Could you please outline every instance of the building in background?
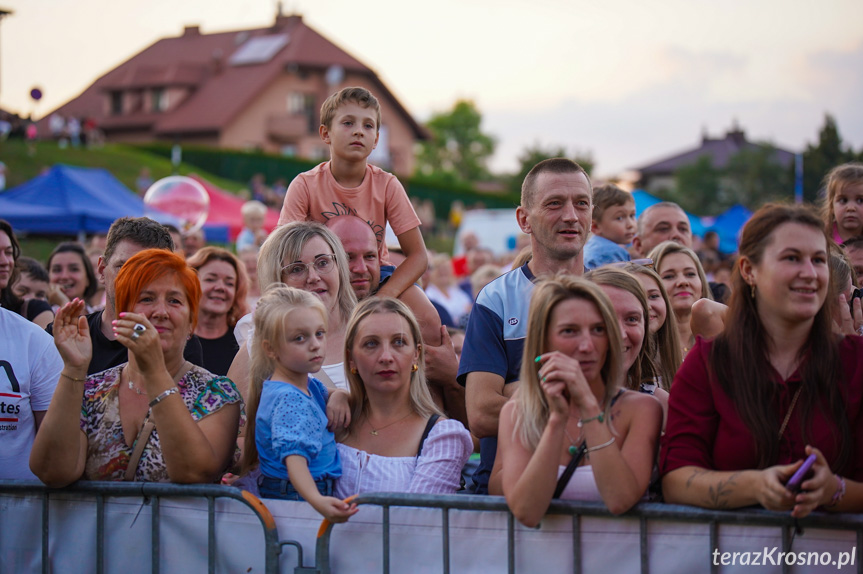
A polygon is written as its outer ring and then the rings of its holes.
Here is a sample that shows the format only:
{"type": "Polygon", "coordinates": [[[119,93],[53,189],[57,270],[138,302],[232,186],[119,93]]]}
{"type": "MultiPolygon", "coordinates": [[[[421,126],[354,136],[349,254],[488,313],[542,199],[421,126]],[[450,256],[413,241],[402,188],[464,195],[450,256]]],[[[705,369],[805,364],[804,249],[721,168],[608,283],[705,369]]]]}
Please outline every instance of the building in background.
{"type": "MultiPolygon", "coordinates": [[[[720,170],[728,167],[729,160],[741,150],[758,148],[763,147],[747,140],[744,131],[735,124],[722,138],[710,138],[706,132],[702,134],[701,144],[697,147],[640,167],[634,168],[640,175],[636,187],[652,193],[675,189],[675,172],[681,167],[694,164],[700,157],[705,156],[709,157],[714,168],[720,170]]],[[[794,161],[794,153],[786,150],[774,147],[773,161],[789,170],[794,161]]]]}
{"type": "Polygon", "coordinates": [[[51,137],[48,119],[56,114],[64,118],[87,118],[96,123],[108,141],[132,143],[162,142],[255,150],[319,160],[328,159],[328,149],[318,135],[320,105],[332,93],[344,87],[358,85],[370,89],[381,102],[383,117],[379,145],[369,161],[400,174],[413,173],[415,141],[427,137],[424,130],[371,69],[305,24],[301,16],[277,14],[272,27],[210,34],[203,34],[198,26],[187,26],[181,36],[161,39],[95,81],[82,94],[50,113],[40,123],[41,137],[51,137]]]}

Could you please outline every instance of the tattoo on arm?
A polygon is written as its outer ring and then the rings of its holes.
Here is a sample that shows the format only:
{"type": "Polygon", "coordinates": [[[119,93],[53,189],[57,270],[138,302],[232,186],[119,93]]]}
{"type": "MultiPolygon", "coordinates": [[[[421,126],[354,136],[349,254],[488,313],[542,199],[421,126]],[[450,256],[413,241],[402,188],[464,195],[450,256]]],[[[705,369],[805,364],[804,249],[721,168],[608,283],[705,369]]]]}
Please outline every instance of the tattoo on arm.
{"type": "Polygon", "coordinates": [[[718,480],[715,485],[710,485],[707,495],[706,503],[712,507],[718,509],[724,509],[728,508],[729,504],[728,498],[732,495],[734,488],[737,484],[736,479],[740,473],[734,473],[725,480],[718,480]]]}
{"type": "Polygon", "coordinates": [[[711,471],[705,469],[698,468],[693,471],[691,475],[688,479],[686,483],[686,487],[687,489],[691,487],[692,483],[696,477],[706,474],[711,471]]]}

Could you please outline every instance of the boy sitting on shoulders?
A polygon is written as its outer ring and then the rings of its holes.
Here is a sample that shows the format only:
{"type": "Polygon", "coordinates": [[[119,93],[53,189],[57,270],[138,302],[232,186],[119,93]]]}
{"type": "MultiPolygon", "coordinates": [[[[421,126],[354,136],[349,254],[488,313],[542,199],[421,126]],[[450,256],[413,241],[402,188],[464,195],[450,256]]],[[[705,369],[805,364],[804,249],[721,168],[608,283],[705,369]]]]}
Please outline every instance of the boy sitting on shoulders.
{"type": "Polygon", "coordinates": [[[634,197],[614,184],[607,184],[593,188],[593,208],[591,230],[591,236],[584,247],[584,264],[587,269],[594,269],[610,263],[630,261],[630,256],[625,247],[632,242],[637,230],[634,197]]]}
{"type": "Polygon", "coordinates": [[[291,183],[286,193],[278,225],[297,220],[308,220],[323,223],[338,215],[353,214],[368,222],[376,234],[381,262],[389,264],[385,230],[388,221],[397,236],[406,259],[392,271],[392,275],[376,295],[383,297],[397,297],[417,281],[428,267],[428,260],[425,244],[419,229],[420,222],[403,187],[395,176],[367,163],[367,159],[377,144],[381,117],[380,106],[377,100],[368,90],[358,87],[345,88],[329,97],[321,107],[320,136],[329,147],[331,159],[296,177],[291,183]]]}

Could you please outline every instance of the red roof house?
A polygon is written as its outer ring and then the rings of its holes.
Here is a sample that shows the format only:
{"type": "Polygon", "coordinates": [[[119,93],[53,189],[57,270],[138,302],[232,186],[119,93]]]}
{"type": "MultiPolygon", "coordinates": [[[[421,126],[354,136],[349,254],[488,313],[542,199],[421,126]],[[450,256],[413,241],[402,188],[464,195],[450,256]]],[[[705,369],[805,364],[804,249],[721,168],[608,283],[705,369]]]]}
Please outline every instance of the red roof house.
{"type": "MultiPolygon", "coordinates": [[[[346,86],[361,85],[371,90],[381,102],[383,118],[381,139],[372,161],[401,174],[412,173],[414,141],[426,138],[425,132],[380,80],[375,72],[303,22],[302,16],[278,16],[269,28],[203,34],[197,26],[187,26],[181,36],[161,39],[96,80],[82,94],[49,114],[94,118],[109,142],[150,142],[155,140],[238,149],[251,149],[315,159],[328,159],[328,149],[318,136],[319,108],[328,95],[346,86]]],[[[40,127],[47,136],[47,125],[40,127]]]]}

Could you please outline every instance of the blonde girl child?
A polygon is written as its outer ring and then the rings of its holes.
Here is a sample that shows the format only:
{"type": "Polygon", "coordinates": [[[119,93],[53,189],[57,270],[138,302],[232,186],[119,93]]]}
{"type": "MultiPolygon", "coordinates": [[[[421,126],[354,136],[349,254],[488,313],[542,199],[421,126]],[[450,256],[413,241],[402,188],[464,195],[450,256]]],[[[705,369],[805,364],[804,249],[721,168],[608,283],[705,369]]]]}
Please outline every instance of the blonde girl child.
{"type": "Polygon", "coordinates": [[[850,238],[863,235],[863,163],[846,163],[833,168],[824,179],[826,192],[821,211],[827,231],[837,243],[842,244],[850,238]]]}
{"type": "Polygon", "coordinates": [[[331,395],[325,385],[309,374],[320,370],[326,349],[327,314],[320,300],[311,293],[279,285],[267,292],[259,301],[254,316],[255,330],[252,342],[248,412],[249,427],[245,435],[243,470],[245,474],[259,459],[261,475],[258,482],[260,494],[266,498],[308,501],[319,513],[332,522],[344,522],[357,511],[356,506],[348,504],[332,496],[334,478],[341,476],[341,466],[333,434],[328,428],[327,411],[334,424],[346,424],[349,417],[346,392],[335,390],[331,395]]]}

